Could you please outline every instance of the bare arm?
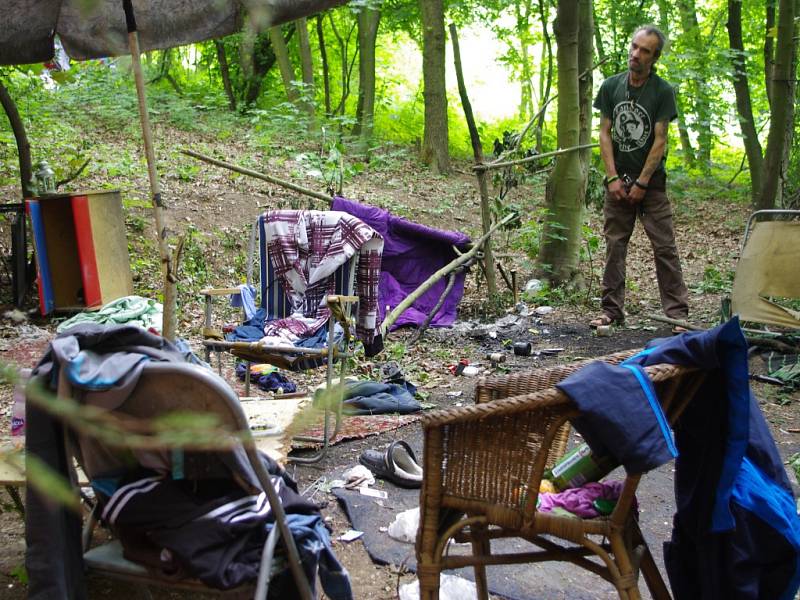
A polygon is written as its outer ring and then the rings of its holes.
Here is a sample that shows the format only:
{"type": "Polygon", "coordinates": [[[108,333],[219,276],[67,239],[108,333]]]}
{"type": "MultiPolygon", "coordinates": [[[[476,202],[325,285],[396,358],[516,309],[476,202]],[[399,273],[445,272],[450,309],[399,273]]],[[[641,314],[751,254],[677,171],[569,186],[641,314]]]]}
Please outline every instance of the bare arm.
{"type": "Polygon", "coordinates": [[[669,125],[669,121],[661,121],[656,123],[654,131],[654,142],[648,155],[644,166],[638,178],[643,185],[648,185],[652,175],[658,167],[664,155],[667,143],[667,133],[669,125]]]}
{"type": "MultiPolygon", "coordinates": [[[[605,116],[601,116],[599,135],[600,151],[605,168],[607,178],[617,177],[617,173],[614,159],[611,132],[611,120],[605,116]]],[[[617,179],[609,183],[608,190],[611,196],[617,200],[622,200],[628,197],[620,180],[617,179]]]]}
{"type": "MultiPolygon", "coordinates": [[[[654,131],[654,143],[649,152],[643,168],[637,180],[643,186],[648,186],[652,175],[658,167],[666,149],[669,121],[661,121],[656,123],[654,131]]],[[[640,203],[644,198],[646,190],[640,186],[634,185],[629,192],[628,199],[633,203],[640,203]]]]}

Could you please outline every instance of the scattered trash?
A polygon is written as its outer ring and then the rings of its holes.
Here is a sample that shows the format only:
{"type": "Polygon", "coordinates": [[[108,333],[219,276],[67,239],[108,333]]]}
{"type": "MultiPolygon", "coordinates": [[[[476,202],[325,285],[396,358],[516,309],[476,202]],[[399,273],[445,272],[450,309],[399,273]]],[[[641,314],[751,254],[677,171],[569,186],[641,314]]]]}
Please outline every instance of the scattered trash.
{"type": "Polygon", "coordinates": [[[11,436],[24,438],[25,432],[25,414],[26,410],[25,393],[25,388],[30,377],[32,369],[24,368],[19,370],[19,378],[14,388],[13,395],[13,403],[11,415],[11,436]]]}
{"type": "Polygon", "coordinates": [[[337,538],[339,541],[346,542],[351,542],[363,536],[364,532],[350,529],[346,532],[337,538]]]}
{"type": "Polygon", "coordinates": [[[17,309],[11,309],[13,310],[5,311],[2,315],[2,317],[15,323],[24,323],[28,318],[26,314],[21,311],[17,309]]]}
{"type": "Polygon", "coordinates": [[[552,313],[555,309],[551,306],[539,306],[534,309],[534,313],[538,316],[543,316],[552,313]]]}
{"type": "Polygon", "coordinates": [[[525,317],[530,314],[530,309],[528,305],[523,302],[518,302],[515,306],[513,310],[519,315],[525,317]]]}
{"type": "Polygon", "coordinates": [[[399,513],[395,517],[393,521],[389,526],[387,531],[389,536],[399,541],[407,543],[415,543],[420,517],[420,509],[417,507],[399,513]]]}
{"type": "Polygon", "coordinates": [[[557,348],[549,348],[538,350],[535,353],[547,356],[552,356],[560,353],[564,351],[565,348],[559,347],[557,348]]]}
{"type": "Polygon", "coordinates": [[[498,335],[496,331],[490,331],[488,334],[491,339],[497,339],[497,335],[498,335]]]}
{"type": "Polygon", "coordinates": [[[505,362],[506,358],[505,354],[498,352],[493,353],[486,354],[486,359],[490,361],[494,365],[505,362]]]}
{"type": "Polygon", "coordinates": [[[597,337],[610,337],[612,333],[612,327],[609,325],[599,325],[595,330],[597,337]]]}
{"type": "Polygon", "coordinates": [[[457,364],[449,365],[448,369],[453,375],[457,376],[462,375],[465,368],[469,365],[469,361],[466,359],[461,359],[457,364]]]}
{"type": "Polygon", "coordinates": [[[387,499],[388,495],[386,491],[372,489],[365,486],[358,488],[361,495],[383,499],[387,499]]]}
{"type": "MultiPolygon", "coordinates": [[[[441,573],[440,578],[439,600],[470,600],[477,597],[477,589],[475,583],[457,576],[450,575],[446,573],[441,573]]],[[[419,582],[416,578],[413,582],[402,585],[399,589],[399,600],[420,600],[420,595],[419,582]]]]}
{"type": "Polygon", "coordinates": [[[456,398],[461,396],[463,395],[463,391],[451,391],[446,393],[447,396],[456,398]]]}
{"type": "Polygon", "coordinates": [[[372,485],[376,482],[372,472],[366,467],[360,464],[359,464],[349,469],[343,474],[344,482],[343,488],[351,489],[372,485]]]}
{"type": "Polygon", "coordinates": [[[542,281],[538,279],[530,279],[525,285],[524,289],[525,293],[531,294],[535,294],[543,289],[544,285],[542,281]]]}
{"type": "Polygon", "coordinates": [[[529,342],[515,342],[513,346],[513,350],[515,355],[520,356],[530,356],[532,352],[532,344],[529,342]]]}
{"type": "Polygon", "coordinates": [[[476,366],[468,365],[463,368],[461,372],[462,376],[475,376],[480,373],[480,369],[476,366]]]}

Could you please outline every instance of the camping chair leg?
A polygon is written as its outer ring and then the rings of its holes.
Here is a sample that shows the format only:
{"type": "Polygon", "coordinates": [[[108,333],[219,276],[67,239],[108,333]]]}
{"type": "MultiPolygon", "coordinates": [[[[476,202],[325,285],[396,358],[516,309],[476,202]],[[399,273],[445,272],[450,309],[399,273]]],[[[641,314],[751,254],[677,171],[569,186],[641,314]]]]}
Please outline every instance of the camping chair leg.
{"type": "MultiPolygon", "coordinates": [[[[328,436],[330,420],[329,401],[324,402],[324,416],[323,433],[322,438],[313,438],[298,436],[295,439],[302,441],[322,442],[322,446],[318,453],[310,457],[288,457],[288,461],[297,464],[312,464],[321,461],[324,457],[326,453],[330,442],[335,438],[338,433],[340,425],[342,406],[342,398],[337,398],[335,402],[336,406],[336,419],[334,429],[331,435],[328,436]]],[[[334,364],[333,366],[335,323],[332,317],[329,321],[328,340],[328,353],[326,363],[326,390],[330,390],[333,385],[334,364]]],[[[344,371],[344,366],[343,364],[339,386],[343,385],[344,371]]],[[[346,356],[341,357],[342,362],[346,361],[346,356]]]]}
{"type": "Polygon", "coordinates": [[[279,528],[275,524],[269,534],[263,549],[262,554],[254,600],[266,600],[268,592],[271,568],[274,551],[277,545],[279,528]]]}
{"type": "Polygon", "coordinates": [[[245,396],[250,397],[251,373],[251,361],[245,361],[246,368],[245,379],[245,396]]]}

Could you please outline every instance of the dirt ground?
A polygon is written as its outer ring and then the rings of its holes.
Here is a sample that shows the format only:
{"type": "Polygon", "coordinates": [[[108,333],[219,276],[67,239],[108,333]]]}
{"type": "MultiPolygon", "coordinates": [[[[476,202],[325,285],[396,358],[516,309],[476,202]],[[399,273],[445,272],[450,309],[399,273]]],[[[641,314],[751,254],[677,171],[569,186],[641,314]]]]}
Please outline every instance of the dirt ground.
{"type": "MultiPolygon", "coordinates": [[[[385,355],[372,363],[362,360],[357,369],[365,374],[385,360],[396,359],[410,381],[420,383],[420,389],[429,394],[427,401],[436,407],[471,403],[475,380],[471,377],[453,377],[446,367],[462,358],[478,363],[484,373],[508,372],[558,364],[641,346],[651,338],[669,335],[669,326],[648,319],[647,314],[660,312],[649,242],[638,227],[629,250],[628,321],[608,337],[595,337],[586,323],[597,312],[597,280],[601,265],[597,256],[581,266],[590,285],[587,304],[554,303],[554,310],[542,317],[531,315],[505,328],[496,324],[499,318],[517,319],[515,312],[489,314],[484,302],[484,284],[475,272],[469,276],[457,330],[433,330],[413,349],[403,343],[410,332],[398,332],[390,337],[385,355]],[[508,339],[532,342],[534,349],[561,348],[554,356],[516,358],[502,342],[508,339]],[[508,360],[494,369],[486,359],[487,352],[503,352],[508,360]],[[447,394],[463,390],[459,397],[447,394]],[[496,339],[488,334],[497,329],[496,339]]],[[[230,264],[240,262],[246,250],[246,230],[255,214],[267,207],[286,206],[298,202],[267,184],[208,169],[202,179],[186,182],[168,170],[164,177],[164,195],[170,205],[169,218],[175,230],[192,225],[202,242],[202,261],[208,272],[205,285],[228,285],[234,272],[230,264]]],[[[410,160],[396,168],[356,178],[348,187],[347,196],[382,206],[426,224],[476,233],[479,225],[477,192],[467,164],[451,178],[430,178],[410,160]]],[[[720,293],[700,288],[708,266],[724,273],[734,266],[747,208],[718,199],[695,202],[684,198],[675,205],[678,244],[691,297],[691,321],[702,328],[717,324],[720,293]]],[[[396,597],[397,585],[413,579],[395,566],[373,565],[360,541],[347,544],[335,542],[336,553],[351,573],[356,599],[379,600],[396,597]]],[[[15,600],[26,597],[21,568],[24,562],[24,530],[21,518],[7,507],[5,492],[0,490],[3,505],[0,520],[0,598],[15,600]]],[[[54,329],[54,323],[28,315],[19,322],[5,317],[0,324],[0,361],[32,367],[54,329]],[[32,352],[20,355],[22,340],[39,339],[32,352]]],[[[394,432],[336,445],[320,466],[289,468],[303,490],[321,477],[333,479],[355,463],[364,448],[384,446],[395,436],[418,441],[421,427],[416,423],[394,432]]],[[[770,385],[752,384],[784,458],[800,448],[800,421],[796,409],[800,394],[783,394],[770,385]]],[[[199,349],[202,310],[196,286],[187,281],[181,289],[180,333],[199,349]]],[[[521,285],[531,277],[532,263],[519,249],[499,241],[497,247],[507,269],[517,269],[521,285]]],[[[333,497],[316,494],[336,538],[352,527],[333,497]]],[[[137,592],[126,584],[91,580],[91,598],[135,598],[137,592]]],[[[150,218],[145,203],[127,203],[126,210],[130,237],[147,236],[149,224],[134,235],[129,225],[150,218]]],[[[10,386],[0,387],[0,435],[7,435],[12,396],[10,386]]],[[[147,186],[144,175],[139,181],[116,181],[129,197],[147,186]]],[[[230,144],[223,149],[226,156],[245,154],[248,149],[230,144]]],[[[589,213],[589,226],[598,235],[601,221],[597,212],[589,213]]],[[[135,282],[136,291],[157,285],[145,275],[135,282]]],[[[174,147],[192,142],[172,131],[174,147]]],[[[297,380],[303,386],[321,380],[319,374],[297,380]]],[[[528,208],[532,213],[541,200],[531,192],[528,208]]],[[[187,160],[161,148],[162,159],[187,160]]],[[[754,373],[764,369],[759,358],[750,360],[754,373]]],[[[190,598],[158,591],[156,598],[190,598]]],[[[253,156],[252,161],[268,163],[267,157],[253,156]]],[[[666,497],[671,493],[668,481],[662,491],[666,497]]]]}

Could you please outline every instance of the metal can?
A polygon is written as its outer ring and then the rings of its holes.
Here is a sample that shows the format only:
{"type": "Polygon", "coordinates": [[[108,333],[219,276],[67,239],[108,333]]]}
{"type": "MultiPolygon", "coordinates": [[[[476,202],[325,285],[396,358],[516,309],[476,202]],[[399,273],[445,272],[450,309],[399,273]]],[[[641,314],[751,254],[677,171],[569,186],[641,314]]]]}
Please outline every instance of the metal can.
{"type": "Polygon", "coordinates": [[[493,363],[500,363],[505,362],[506,358],[505,354],[498,352],[493,353],[486,354],[486,359],[493,363]]]}
{"type": "Polygon", "coordinates": [[[515,355],[520,356],[530,356],[532,353],[532,344],[529,342],[516,342],[513,346],[513,350],[515,355]]]}

